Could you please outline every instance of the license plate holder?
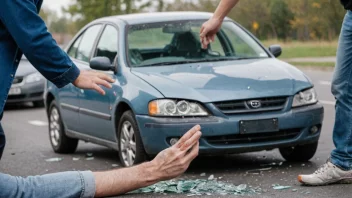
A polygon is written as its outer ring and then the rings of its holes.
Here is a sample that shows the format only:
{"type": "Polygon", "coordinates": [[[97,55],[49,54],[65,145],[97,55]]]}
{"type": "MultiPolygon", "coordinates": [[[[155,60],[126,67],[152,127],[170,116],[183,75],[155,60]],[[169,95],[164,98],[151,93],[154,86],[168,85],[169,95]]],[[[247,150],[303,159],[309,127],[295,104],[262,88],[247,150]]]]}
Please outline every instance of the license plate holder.
{"type": "Polygon", "coordinates": [[[256,133],[269,132],[274,132],[279,131],[278,119],[276,118],[270,118],[272,119],[253,120],[241,120],[239,123],[239,128],[240,134],[256,133]]]}

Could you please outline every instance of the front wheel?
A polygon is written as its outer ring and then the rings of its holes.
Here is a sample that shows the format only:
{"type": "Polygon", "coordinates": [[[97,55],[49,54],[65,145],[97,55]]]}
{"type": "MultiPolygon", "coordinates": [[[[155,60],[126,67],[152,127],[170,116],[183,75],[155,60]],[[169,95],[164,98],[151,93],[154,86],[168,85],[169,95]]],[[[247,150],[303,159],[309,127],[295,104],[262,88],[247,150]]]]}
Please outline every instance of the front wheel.
{"type": "Polygon", "coordinates": [[[318,142],[316,142],[312,143],[303,145],[300,145],[292,147],[281,148],[279,149],[280,153],[284,159],[288,161],[301,162],[305,162],[310,160],[315,154],[318,146],[318,142]]]}
{"type": "Polygon", "coordinates": [[[78,143],[78,139],[71,138],[65,135],[64,126],[61,118],[61,114],[54,100],[50,105],[49,112],[49,136],[50,142],[55,153],[74,153],[77,147],[78,143]]]}
{"type": "Polygon", "coordinates": [[[128,166],[132,166],[138,164],[147,160],[147,155],[144,149],[144,147],[141,139],[139,130],[132,111],[126,111],[121,117],[118,128],[118,134],[119,154],[120,160],[123,166],[127,167],[128,166]]]}

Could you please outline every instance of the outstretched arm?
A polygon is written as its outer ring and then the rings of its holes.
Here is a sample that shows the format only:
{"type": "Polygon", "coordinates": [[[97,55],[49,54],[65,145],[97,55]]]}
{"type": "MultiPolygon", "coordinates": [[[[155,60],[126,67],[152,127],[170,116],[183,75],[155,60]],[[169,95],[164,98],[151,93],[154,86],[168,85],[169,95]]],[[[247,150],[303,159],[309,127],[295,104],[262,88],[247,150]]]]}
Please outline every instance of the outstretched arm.
{"type": "Polygon", "coordinates": [[[214,13],[213,17],[203,24],[200,31],[200,36],[202,44],[202,48],[206,49],[209,43],[214,41],[215,36],[216,34],[219,30],[221,26],[222,22],[226,16],[231,10],[238,2],[240,0],[221,0],[221,1],[218,6],[214,13]]]}
{"type": "Polygon", "coordinates": [[[53,198],[58,197],[78,197],[87,198],[113,196],[120,195],[139,188],[151,185],[159,181],[175,178],[186,171],[192,160],[198,155],[199,147],[199,139],[201,135],[200,126],[195,126],[182,137],[177,144],[159,153],[154,160],[132,167],[101,172],[81,171],[83,172],[75,171],[63,172],[43,175],[39,176],[30,176],[26,178],[12,176],[0,173],[0,197],[22,197],[24,198],[39,197],[53,198]]]}
{"type": "Polygon", "coordinates": [[[186,171],[192,160],[198,155],[199,147],[199,139],[201,135],[200,126],[195,126],[190,130],[173,146],[159,153],[154,160],[133,167],[104,172],[98,172],[94,173],[96,184],[96,197],[101,197],[124,194],[124,193],[143,187],[151,185],[159,181],[175,178],[186,171]]]}

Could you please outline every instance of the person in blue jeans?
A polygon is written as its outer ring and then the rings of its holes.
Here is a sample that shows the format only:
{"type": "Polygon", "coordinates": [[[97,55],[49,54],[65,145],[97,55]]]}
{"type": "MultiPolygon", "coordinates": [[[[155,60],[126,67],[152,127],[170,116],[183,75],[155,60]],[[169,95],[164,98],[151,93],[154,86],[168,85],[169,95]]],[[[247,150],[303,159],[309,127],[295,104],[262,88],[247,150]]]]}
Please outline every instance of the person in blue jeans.
{"type": "MultiPolygon", "coordinates": [[[[337,59],[332,82],[332,93],[336,99],[336,104],[335,108],[336,112],[333,134],[333,139],[335,148],[331,153],[329,160],[321,167],[312,174],[298,176],[298,181],[307,185],[324,185],[336,183],[352,183],[352,0],[340,0],[342,4],[347,11],[342,25],[337,52],[337,59]]],[[[220,28],[223,20],[230,11],[240,0],[221,0],[212,18],[203,24],[200,31],[200,38],[202,42],[202,47],[206,49],[210,42],[213,42],[216,34],[220,28]]]]}
{"type": "MultiPolygon", "coordinates": [[[[58,46],[47,29],[44,22],[38,14],[43,0],[0,0],[0,7],[0,160],[5,146],[5,135],[1,125],[1,119],[10,86],[23,53],[34,67],[46,78],[60,88],[70,83],[82,89],[93,89],[104,95],[104,91],[99,85],[110,88],[113,81],[108,75],[102,73],[79,70],[64,51],[58,46]]],[[[173,146],[161,152],[151,161],[132,167],[103,172],[79,171],[70,171],[39,176],[19,177],[12,176],[0,172],[0,198],[14,198],[19,197],[23,198],[42,197],[48,198],[53,197],[79,197],[86,198],[119,195],[141,187],[147,186],[159,181],[173,178],[182,174],[197,155],[199,150],[200,126],[198,125],[190,130],[173,146]]]]}

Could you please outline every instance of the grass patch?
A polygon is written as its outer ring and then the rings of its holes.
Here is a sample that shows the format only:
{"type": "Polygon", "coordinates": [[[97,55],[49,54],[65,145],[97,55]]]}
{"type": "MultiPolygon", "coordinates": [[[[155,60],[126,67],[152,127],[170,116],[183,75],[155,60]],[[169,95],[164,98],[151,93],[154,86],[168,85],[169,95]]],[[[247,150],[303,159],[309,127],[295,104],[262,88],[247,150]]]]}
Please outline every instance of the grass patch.
{"type": "Polygon", "coordinates": [[[261,42],[267,47],[268,47],[273,44],[279,44],[282,48],[282,54],[279,58],[288,58],[309,57],[317,57],[336,56],[337,44],[339,42],[335,41],[328,42],[326,41],[319,41],[301,42],[299,41],[285,42],[274,40],[270,40],[266,41],[261,42]]]}
{"type": "Polygon", "coordinates": [[[331,62],[287,62],[290,64],[296,66],[305,66],[320,67],[334,67],[335,65],[335,63],[331,62]]]}

